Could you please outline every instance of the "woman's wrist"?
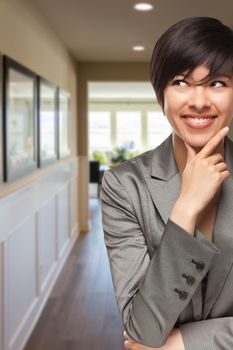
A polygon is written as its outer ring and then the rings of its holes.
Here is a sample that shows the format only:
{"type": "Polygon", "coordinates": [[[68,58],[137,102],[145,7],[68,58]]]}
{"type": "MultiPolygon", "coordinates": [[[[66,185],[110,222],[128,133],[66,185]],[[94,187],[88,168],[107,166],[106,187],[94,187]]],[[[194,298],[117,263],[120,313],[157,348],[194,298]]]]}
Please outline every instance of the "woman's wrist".
{"type": "Polygon", "coordinates": [[[179,328],[174,328],[173,331],[172,331],[170,336],[172,337],[172,342],[174,342],[174,346],[173,350],[185,350],[185,348],[181,332],[179,328]]]}
{"type": "Polygon", "coordinates": [[[170,214],[169,218],[175,223],[180,226],[189,233],[189,234],[194,235],[195,228],[197,219],[197,213],[192,206],[188,206],[186,201],[186,203],[180,199],[179,198],[173,207],[173,208],[170,214]]]}

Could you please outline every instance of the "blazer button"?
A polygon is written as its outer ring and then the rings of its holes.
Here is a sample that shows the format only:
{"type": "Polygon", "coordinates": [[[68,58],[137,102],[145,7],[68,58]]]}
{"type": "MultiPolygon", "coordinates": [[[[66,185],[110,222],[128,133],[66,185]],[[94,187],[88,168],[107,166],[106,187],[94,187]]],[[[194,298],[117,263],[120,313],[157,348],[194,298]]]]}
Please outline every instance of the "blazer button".
{"type": "Polygon", "coordinates": [[[203,262],[199,262],[201,263],[196,264],[196,269],[199,271],[203,271],[203,270],[205,266],[203,262]]]}
{"type": "Polygon", "coordinates": [[[187,298],[188,294],[186,291],[180,291],[176,288],[173,290],[179,294],[179,298],[182,300],[185,300],[187,298]]]}
{"type": "Polygon", "coordinates": [[[198,262],[193,259],[192,260],[191,262],[195,264],[196,265],[196,269],[199,271],[204,271],[202,270],[206,267],[205,266],[203,262],[198,262]]]}
{"type": "Polygon", "coordinates": [[[182,276],[186,278],[186,283],[189,285],[193,285],[195,281],[195,278],[193,276],[189,275],[187,275],[183,274],[182,276]]]}
{"type": "Polygon", "coordinates": [[[180,299],[182,300],[186,300],[186,299],[188,295],[189,294],[185,291],[181,291],[179,294],[180,299]]]}

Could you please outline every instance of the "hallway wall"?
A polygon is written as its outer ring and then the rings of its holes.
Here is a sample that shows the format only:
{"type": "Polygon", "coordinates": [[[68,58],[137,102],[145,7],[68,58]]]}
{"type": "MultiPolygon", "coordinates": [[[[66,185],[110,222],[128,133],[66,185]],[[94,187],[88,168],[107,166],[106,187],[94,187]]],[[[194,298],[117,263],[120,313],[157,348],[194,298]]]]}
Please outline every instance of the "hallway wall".
{"type": "MultiPolygon", "coordinates": [[[[76,63],[60,41],[36,10],[30,6],[30,2],[23,0],[0,0],[0,52],[10,57],[33,71],[37,74],[41,76],[71,93],[72,137],[71,149],[73,158],[77,156],[77,68],[76,63]]],[[[42,170],[38,170],[30,175],[10,184],[4,184],[0,180],[0,197],[4,196],[28,183],[28,182],[46,174],[53,168],[59,166],[59,162],[52,166],[42,170]]],[[[0,164],[0,174],[2,174],[2,161],[0,164]]]]}
{"type": "MultiPolygon", "coordinates": [[[[36,10],[30,7],[30,1],[24,0],[0,0],[0,52],[12,58],[41,76],[64,89],[69,91],[71,95],[71,113],[72,117],[71,126],[72,135],[71,150],[71,155],[48,166],[37,170],[30,174],[10,183],[4,183],[2,179],[2,136],[0,140],[0,220],[1,224],[0,233],[0,350],[20,350],[26,341],[43,307],[61,269],[74,243],[79,232],[78,207],[79,158],[77,156],[77,68],[76,63],[56,36],[36,10]]],[[[0,132],[2,132],[2,118],[0,114],[0,132]]]]}

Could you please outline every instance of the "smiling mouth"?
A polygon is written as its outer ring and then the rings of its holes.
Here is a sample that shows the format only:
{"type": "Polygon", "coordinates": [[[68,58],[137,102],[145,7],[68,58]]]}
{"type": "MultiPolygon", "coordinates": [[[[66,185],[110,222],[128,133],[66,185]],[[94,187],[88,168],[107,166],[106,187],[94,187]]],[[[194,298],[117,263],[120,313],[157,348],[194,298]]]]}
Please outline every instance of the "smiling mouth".
{"type": "Polygon", "coordinates": [[[203,115],[185,115],[181,117],[184,118],[195,124],[203,124],[213,119],[217,118],[217,115],[210,115],[212,116],[208,115],[209,116],[203,115]]]}

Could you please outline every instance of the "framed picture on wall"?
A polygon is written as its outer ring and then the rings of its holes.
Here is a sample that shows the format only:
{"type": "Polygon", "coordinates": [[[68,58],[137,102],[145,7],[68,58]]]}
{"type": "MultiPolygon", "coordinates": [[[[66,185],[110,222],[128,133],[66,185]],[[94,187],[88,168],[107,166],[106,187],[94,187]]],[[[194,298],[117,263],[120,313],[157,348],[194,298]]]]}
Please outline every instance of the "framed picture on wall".
{"type": "MultiPolygon", "coordinates": [[[[3,135],[3,113],[2,115],[3,107],[3,103],[2,99],[3,89],[3,56],[0,52],[0,134],[3,135]]],[[[0,142],[0,183],[2,183],[4,179],[3,174],[3,142],[0,142]]]]}
{"type": "Polygon", "coordinates": [[[39,165],[44,166],[56,161],[57,157],[57,100],[58,88],[54,85],[46,80],[40,77],[39,82],[39,165]]]}
{"type": "Polygon", "coordinates": [[[37,76],[27,68],[14,61],[8,57],[4,56],[3,59],[3,103],[4,153],[4,181],[11,181],[16,179],[31,172],[37,168],[37,101],[37,76]]]}
{"type": "Polygon", "coordinates": [[[58,117],[59,115],[58,122],[58,152],[59,158],[63,158],[69,156],[71,152],[71,148],[70,145],[71,141],[71,137],[70,132],[71,134],[70,105],[70,93],[64,90],[60,89],[59,88],[58,109],[58,117]]]}

